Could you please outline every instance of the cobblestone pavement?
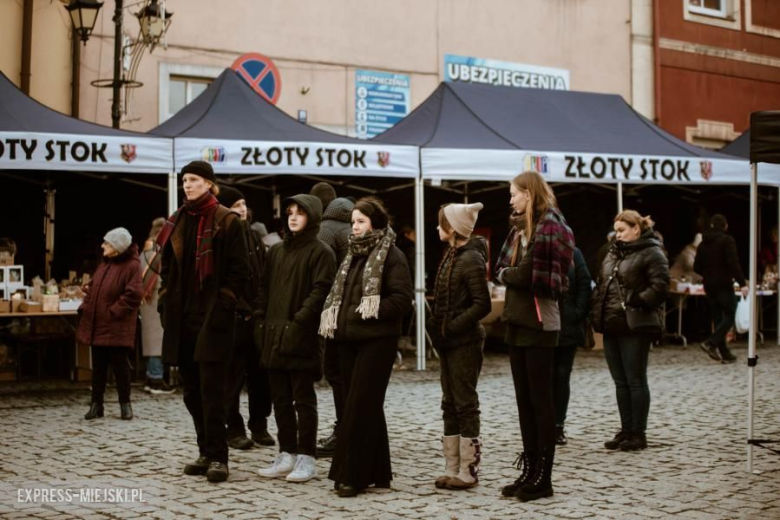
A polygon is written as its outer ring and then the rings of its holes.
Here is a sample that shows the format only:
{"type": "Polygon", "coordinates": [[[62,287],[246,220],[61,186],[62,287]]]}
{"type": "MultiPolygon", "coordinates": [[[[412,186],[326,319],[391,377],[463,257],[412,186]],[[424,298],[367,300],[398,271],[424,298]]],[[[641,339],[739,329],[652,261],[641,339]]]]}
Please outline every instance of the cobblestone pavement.
{"type": "MultiPolygon", "coordinates": [[[[320,518],[660,518],[664,517],[780,519],[780,456],[757,448],[754,475],[746,472],[747,373],[744,347],[735,349],[741,363],[717,366],[695,348],[663,347],[651,353],[650,382],[653,399],[648,433],[649,449],[635,453],[607,452],[601,445],[619,426],[612,383],[600,352],[578,352],[572,380],[572,397],[567,428],[571,443],[558,450],[554,475],[555,497],[528,504],[500,497],[500,487],[517,477],[511,465],[521,444],[507,356],[493,353],[487,358],[479,388],[482,405],[484,449],[480,486],[465,492],[436,490],[431,483],[441,470],[438,372],[395,371],[386,404],[395,476],[391,490],[371,491],[354,499],[337,498],[326,476],[328,461],[318,461],[319,479],[303,484],[260,480],[255,470],[270,463],[275,454],[273,447],[231,452],[230,482],[210,485],[203,477],[185,477],[181,467],[197,455],[192,428],[180,395],[150,397],[134,387],[134,421],[120,421],[116,394],[109,389],[105,418],[89,422],[82,420],[90,399],[86,387],[56,385],[32,390],[28,385],[0,385],[0,518],[18,518],[320,518]],[[79,489],[141,489],[144,499],[126,503],[80,501],[79,489]],[[23,491],[34,489],[60,490],[54,501],[33,500],[23,491]]],[[[757,374],[756,437],[780,439],[780,347],[763,348],[757,374]]],[[[318,387],[321,431],[334,419],[329,388],[318,387]]]]}

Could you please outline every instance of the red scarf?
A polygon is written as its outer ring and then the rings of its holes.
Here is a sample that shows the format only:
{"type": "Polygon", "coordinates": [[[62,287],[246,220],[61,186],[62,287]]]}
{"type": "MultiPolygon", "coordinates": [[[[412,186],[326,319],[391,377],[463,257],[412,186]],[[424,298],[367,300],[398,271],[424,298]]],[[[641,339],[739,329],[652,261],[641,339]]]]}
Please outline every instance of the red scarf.
{"type": "Polygon", "coordinates": [[[198,227],[195,252],[197,277],[201,288],[205,279],[214,274],[214,259],[212,246],[214,229],[214,219],[219,203],[212,193],[208,192],[194,201],[188,201],[171,215],[166,222],[157,239],[156,243],[161,251],[171,236],[183,209],[190,215],[200,217],[198,227]]]}

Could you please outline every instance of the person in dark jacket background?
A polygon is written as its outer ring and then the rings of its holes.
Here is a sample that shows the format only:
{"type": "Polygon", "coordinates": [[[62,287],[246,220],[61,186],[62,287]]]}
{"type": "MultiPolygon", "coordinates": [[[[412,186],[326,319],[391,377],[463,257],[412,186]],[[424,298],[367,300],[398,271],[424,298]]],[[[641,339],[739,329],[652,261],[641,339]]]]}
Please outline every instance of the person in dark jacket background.
{"type": "Polygon", "coordinates": [[[368,197],[357,201],[352,215],[353,227],[349,252],[340,266],[323,308],[319,331],[320,335],[334,341],[339,356],[346,395],[342,420],[338,432],[339,437],[328,478],[334,481],[340,497],[352,497],[371,485],[382,488],[389,487],[392,476],[388,435],[383,406],[401,331],[402,319],[412,306],[413,288],[405,256],[394,244],[396,234],[390,226],[387,210],[379,199],[368,197]]]}
{"type": "Polygon", "coordinates": [[[616,240],[604,260],[592,299],[592,323],[595,331],[604,333],[604,354],[616,388],[616,395],[622,429],[612,439],[604,444],[607,449],[629,451],[640,450],[647,447],[646,432],[650,401],[650,394],[647,378],[647,367],[652,333],[630,330],[626,315],[626,308],[635,308],[659,313],[658,334],[662,331],[663,324],[660,309],[669,290],[669,263],[660,243],[653,231],[654,222],[648,217],[644,217],[634,210],[626,210],[617,215],[614,222],[616,240]]]}
{"type": "Polygon", "coordinates": [[[284,200],[283,204],[287,216],[283,241],[269,249],[260,285],[257,303],[255,339],[262,352],[262,362],[268,369],[278,434],[279,452],[271,466],[259,470],[260,476],[267,478],[283,478],[290,482],[304,482],[316,477],[316,439],[318,422],[317,401],[314,383],[322,377],[322,351],[317,332],[322,305],[332,284],[336,268],[335,254],[330,247],[317,238],[322,218],[322,204],[316,196],[301,194],[284,200]]]}
{"type": "MultiPolygon", "coordinates": [[[[334,190],[328,183],[318,183],[312,189],[310,194],[318,196],[323,204],[324,212],[318,238],[330,246],[336,255],[337,266],[341,264],[348,252],[349,246],[349,237],[352,232],[351,220],[354,203],[346,198],[337,198],[334,190]]],[[[337,349],[331,346],[331,342],[325,342],[324,365],[323,369],[325,378],[332,390],[336,419],[329,434],[318,440],[317,451],[317,458],[331,457],[335,450],[337,439],[337,427],[343,413],[344,393],[344,387],[343,380],[340,374],[340,366],[337,349]]]]}
{"type": "Polygon", "coordinates": [[[502,268],[497,277],[498,281],[506,286],[505,304],[502,319],[508,325],[504,341],[509,346],[510,362],[517,403],[523,446],[521,475],[515,482],[502,488],[502,496],[515,496],[525,502],[553,495],[551,476],[555,452],[555,428],[553,394],[553,373],[555,349],[561,327],[559,300],[567,290],[569,270],[575,245],[572,232],[558,207],[554,193],[543,177],[537,172],[525,171],[510,182],[510,203],[515,212],[519,230],[511,233],[508,242],[514,234],[515,248],[511,255],[509,267],[502,268]]]}
{"type": "Polygon", "coordinates": [[[448,204],[439,210],[439,239],[449,245],[440,262],[435,283],[435,293],[432,316],[429,327],[434,346],[439,353],[444,433],[442,440],[446,472],[434,481],[437,488],[466,489],[477,485],[481,451],[479,400],[477,386],[482,365],[485,330],[479,321],[491,312],[491,301],[486,279],[487,245],[484,237],[471,237],[482,203],[470,204],[448,204]]]}
{"type": "MultiPolygon", "coordinates": [[[[228,388],[227,417],[227,430],[228,446],[237,449],[249,449],[256,443],[266,446],[272,446],[276,443],[267,431],[267,419],[271,412],[271,397],[267,371],[261,364],[253,338],[254,323],[252,303],[242,299],[237,307],[234,340],[233,356],[230,362],[230,374],[229,381],[233,386],[228,388]],[[247,437],[245,423],[240,411],[240,395],[246,383],[249,415],[247,425],[251,433],[251,438],[247,437]]],[[[249,295],[257,294],[265,260],[265,248],[260,236],[250,227],[249,214],[244,193],[230,186],[221,185],[217,199],[221,204],[238,214],[247,245],[249,256],[249,295]]]]}
{"type": "Polygon", "coordinates": [[[556,433],[556,445],[567,445],[565,426],[570,395],[570,377],[577,348],[583,346],[586,338],[584,325],[590,311],[590,300],[592,292],[591,279],[584,257],[580,249],[575,248],[572,265],[568,273],[568,290],[565,296],[561,301],[561,331],[555,352],[554,369],[554,398],[556,433]]]}
{"type": "Polygon", "coordinates": [[[102,245],[103,259],[87,288],[85,299],[79,310],[80,318],[76,336],[79,343],[91,346],[93,368],[91,406],[84,419],[89,420],[104,416],[104,398],[109,364],[115,375],[122,419],[129,420],[133,418],[130,400],[130,369],[128,356],[135,343],[138,311],[143,297],[138,249],[126,228],[116,228],[106,234],[102,245]]]}
{"type": "Polygon", "coordinates": [[[247,245],[239,217],[219,203],[215,196],[220,191],[211,165],[204,161],[193,161],[181,169],[186,203],[169,217],[156,241],[162,252],[159,299],[159,310],[164,327],[163,344],[163,361],[178,366],[183,388],[183,399],[194,424],[199,452],[199,458],[183,468],[186,475],[205,475],[210,482],[226,481],[229,473],[226,422],[228,364],[232,356],[236,305],[247,297],[245,291],[249,281],[249,271],[247,245]]]}
{"type": "Polygon", "coordinates": [[[708,339],[699,346],[713,360],[724,363],[732,363],[737,359],[726,345],[726,335],[734,324],[737,305],[737,298],[734,293],[734,280],[741,286],[742,295],[746,297],[749,289],[738,259],[735,239],[727,234],[728,226],[727,219],[723,215],[717,214],[710,218],[710,230],[704,234],[702,242],[698,247],[694,264],[694,271],[702,276],[705,291],[715,329],[708,339]]]}

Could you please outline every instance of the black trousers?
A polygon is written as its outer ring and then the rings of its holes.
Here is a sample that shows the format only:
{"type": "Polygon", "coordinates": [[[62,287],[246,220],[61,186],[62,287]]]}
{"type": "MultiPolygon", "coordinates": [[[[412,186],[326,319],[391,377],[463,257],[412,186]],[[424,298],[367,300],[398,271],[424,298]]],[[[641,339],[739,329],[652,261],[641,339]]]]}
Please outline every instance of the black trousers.
{"type": "Polygon", "coordinates": [[[267,370],[260,365],[260,360],[251,335],[252,320],[244,323],[237,323],[236,330],[236,342],[230,365],[230,377],[228,378],[227,431],[228,438],[247,435],[243,417],[240,412],[240,396],[245,384],[247,388],[249,417],[247,425],[252,433],[259,433],[267,429],[267,419],[270,415],[272,407],[270,385],[267,370]],[[248,334],[239,334],[239,328],[250,329],[248,334]]]}
{"type": "Polygon", "coordinates": [[[483,354],[484,340],[478,342],[465,344],[454,347],[439,349],[440,361],[440,376],[442,391],[442,399],[441,404],[444,426],[444,436],[459,435],[470,438],[480,437],[480,418],[479,399],[477,391],[477,385],[483,362],[483,354]]]}
{"type": "Polygon", "coordinates": [[[554,359],[554,396],[555,418],[556,426],[564,426],[566,420],[568,407],[570,398],[570,379],[577,348],[576,346],[564,346],[560,345],[555,348],[554,359]]]}
{"type": "Polygon", "coordinates": [[[115,376],[118,394],[120,403],[129,403],[131,390],[129,356],[131,349],[127,347],[117,347],[91,346],[92,360],[92,402],[103,404],[106,387],[109,367],[110,365],[115,376]]]}
{"type": "Polygon", "coordinates": [[[553,451],[555,447],[555,413],[553,399],[553,374],[555,347],[521,347],[509,346],[511,368],[515,391],[524,451],[529,454],[537,454],[553,451]]]}
{"type": "Polygon", "coordinates": [[[324,369],[324,377],[331,387],[333,396],[337,424],[341,421],[343,413],[344,399],[345,399],[343,377],[342,379],[339,357],[339,353],[337,345],[331,340],[325,340],[324,369]]]}
{"type": "Polygon", "coordinates": [[[228,463],[228,451],[226,427],[227,411],[226,383],[228,374],[228,363],[216,362],[195,362],[193,358],[198,331],[186,328],[182,329],[179,362],[179,375],[183,385],[183,400],[193,420],[200,455],[216,462],[228,463]]]}
{"type": "Polygon", "coordinates": [[[373,484],[387,486],[392,479],[392,473],[387,426],[383,408],[387,388],[396,356],[398,336],[362,342],[338,343],[339,355],[346,396],[343,415],[338,431],[339,436],[328,478],[336,482],[354,486],[361,490],[373,484]]]}
{"type": "Polygon", "coordinates": [[[711,345],[721,349],[726,348],[726,335],[733,326],[735,322],[735,315],[738,303],[738,297],[734,294],[733,290],[710,290],[706,292],[706,299],[709,305],[711,314],[711,318],[715,325],[715,329],[707,341],[711,345]]]}
{"type": "Polygon", "coordinates": [[[274,411],[276,421],[280,452],[315,456],[318,423],[317,398],[314,387],[315,375],[311,373],[303,371],[273,369],[268,371],[271,388],[274,411]]]}

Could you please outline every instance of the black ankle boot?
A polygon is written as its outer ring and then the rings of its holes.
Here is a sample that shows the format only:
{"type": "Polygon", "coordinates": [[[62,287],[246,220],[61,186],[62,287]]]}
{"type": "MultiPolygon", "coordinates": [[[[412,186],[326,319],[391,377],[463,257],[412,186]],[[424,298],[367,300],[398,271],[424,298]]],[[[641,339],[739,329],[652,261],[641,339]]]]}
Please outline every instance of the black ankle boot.
{"type": "Polygon", "coordinates": [[[514,483],[507,485],[502,488],[502,496],[509,497],[513,497],[523,485],[527,484],[532,475],[532,470],[535,464],[536,457],[534,454],[523,452],[525,453],[520,454],[515,461],[514,465],[521,473],[514,483]]]}
{"type": "Polygon", "coordinates": [[[620,430],[622,431],[617,432],[613,439],[604,443],[604,447],[609,450],[614,450],[618,449],[622,441],[628,438],[630,432],[624,430],[620,430]]]}
{"type": "Polygon", "coordinates": [[[619,448],[622,451],[634,451],[646,449],[647,445],[646,436],[644,432],[632,432],[620,443],[619,448]]]}
{"type": "Polygon", "coordinates": [[[85,416],[85,420],[91,420],[97,418],[104,417],[104,407],[102,403],[92,402],[89,410],[85,416]]]}
{"type": "Polygon", "coordinates": [[[121,415],[121,419],[126,420],[133,420],[133,413],[131,405],[128,401],[127,403],[120,403],[121,415]]]}
{"type": "Polygon", "coordinates": [[[553,488],[551,482],[551,475],[555,451],[554,447],[548,449],[537,459],[532,478],[516,492],[515,496],[522,502],[532,501],[542,498],[553,496],[553,488]]]}

